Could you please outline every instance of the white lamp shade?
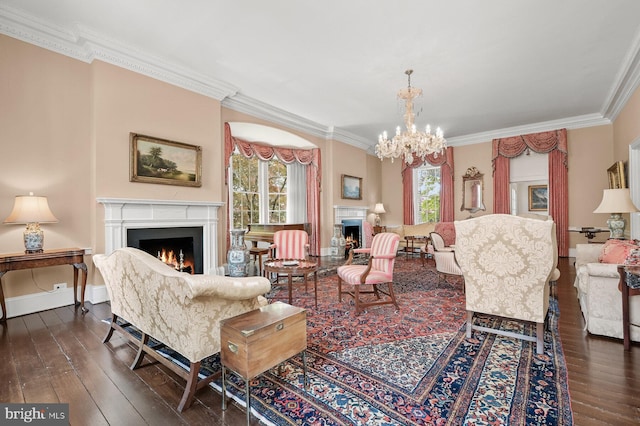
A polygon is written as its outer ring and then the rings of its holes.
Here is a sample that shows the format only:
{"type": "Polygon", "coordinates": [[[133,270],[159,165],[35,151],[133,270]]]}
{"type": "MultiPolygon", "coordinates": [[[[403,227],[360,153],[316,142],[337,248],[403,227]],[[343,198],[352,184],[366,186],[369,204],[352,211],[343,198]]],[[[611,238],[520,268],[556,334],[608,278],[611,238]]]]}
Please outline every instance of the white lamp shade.
{"type": "Polygon", "coordinates": [[[17,224],[40,223],[54,223],[58,221],[49,208],[47,198],[39,196],[27,195],[29,196],[16,196],[15,199],[13,209],[9,216],[4,221],[5,224],[17,224]]]}
{"type": "Polygon", "coordinates": [[[631,213],[640,211],[633,203],[630,196],[630,192],[628,188],[623,188],[621,189],[605,189],[604,191],[602,200],[600,204],[594,211],[594,213],[631,213]]]}
{"type": "Polygon", "coordinates": [[[374,208],[374,213],[378,214],[382,214],[386,213],[383,203],[377,203],[374,208]]]}

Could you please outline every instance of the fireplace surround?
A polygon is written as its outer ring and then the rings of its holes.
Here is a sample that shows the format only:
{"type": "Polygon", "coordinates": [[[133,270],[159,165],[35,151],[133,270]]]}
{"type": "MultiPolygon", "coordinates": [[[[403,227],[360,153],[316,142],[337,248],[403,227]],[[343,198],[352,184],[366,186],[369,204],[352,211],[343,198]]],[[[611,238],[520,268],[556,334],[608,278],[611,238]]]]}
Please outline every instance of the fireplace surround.
{"type": "Polygon", "coordinates": [[[202,228],[202,269],[203,273],[224,275],[224,268],[218,266],[218,209],[225,204],[220,202],[170,200],[129,199],[119,198],[97,198],[97,202],[104,205],[105,243],[105,254],[109,254],[119,248],[127,246],[128,230],[133,229],[160,228],[183,228],[198,227],[202,228]]]}

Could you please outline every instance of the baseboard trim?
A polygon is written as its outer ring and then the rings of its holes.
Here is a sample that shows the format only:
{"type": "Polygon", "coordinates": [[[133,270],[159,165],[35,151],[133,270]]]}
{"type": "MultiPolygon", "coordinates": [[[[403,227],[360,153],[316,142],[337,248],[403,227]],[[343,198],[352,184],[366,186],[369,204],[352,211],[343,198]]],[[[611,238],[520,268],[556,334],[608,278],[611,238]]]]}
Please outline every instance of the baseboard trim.
{"type": "MultiPolygon", "coordinates": [[[[43,292],[9,298],[5,299],[7,311],[7,318],[11,318],[43,311],[60,307],[72,305],[74,300],[72,287],[50,292],[43,292]]],[[[85,292],[85,301],[94,304],[101,303],[109,300],[108,293],[104,285],[99,286],[87,284],[85,292]]],[[[77,292],[80,293],[80,288],[77,292]]]]}

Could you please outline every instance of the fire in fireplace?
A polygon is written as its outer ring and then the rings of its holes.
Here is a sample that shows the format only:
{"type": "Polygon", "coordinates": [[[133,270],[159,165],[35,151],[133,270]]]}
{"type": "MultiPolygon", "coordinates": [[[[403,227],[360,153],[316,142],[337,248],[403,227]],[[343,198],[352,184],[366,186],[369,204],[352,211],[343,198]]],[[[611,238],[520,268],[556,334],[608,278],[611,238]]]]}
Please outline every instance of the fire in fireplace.
{"type": "Polygon", "coordinates": [[[348,248],[360,248],[361,236],[362,221],[358,219],[346,219],[342,220],[343,230],[343,234],[345,238],[348,248]]]}
{"type": "Polygon", "coordinates": [[[173,267],[177,270],[193,274],[203,274],[203,227],[175,227],[173,228],[159,228],[127,229],[127,246],[138,248],[157,257],[165,263],[173,267]]]}

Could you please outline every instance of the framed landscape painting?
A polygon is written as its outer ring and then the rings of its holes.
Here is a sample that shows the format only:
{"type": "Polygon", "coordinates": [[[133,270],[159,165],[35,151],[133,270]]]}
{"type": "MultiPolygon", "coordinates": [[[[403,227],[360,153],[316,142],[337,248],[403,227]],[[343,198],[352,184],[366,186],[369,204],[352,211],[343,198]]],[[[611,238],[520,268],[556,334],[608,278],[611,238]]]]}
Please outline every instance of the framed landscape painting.
{"type": "Polygon", "coordinates": [[[532,185],[528,187],[529,191],[529,211],[544,211],[548,210],[548,189],[547,185],[532,185]]]}
{"type": "Polygon", "coordinates": [[[197,187],[201,187],[201,147],[184,143],[157,138],[130,132],[130,181],[197,187]]]}
{"type": "Polygon", "coordinates": [[[362,178],[346,175],[343,174],[341,179],[342,195],[342,199],[349,199],[362,200],[362,178]]]}

